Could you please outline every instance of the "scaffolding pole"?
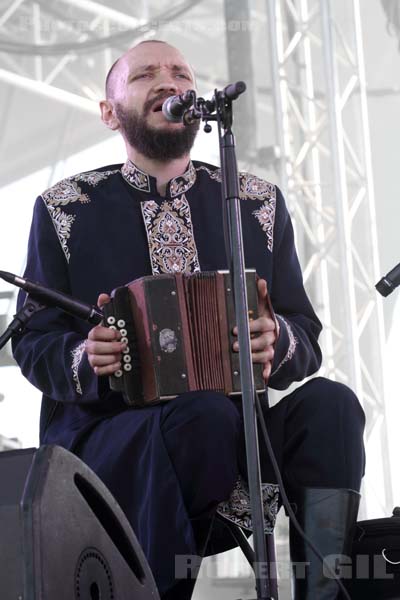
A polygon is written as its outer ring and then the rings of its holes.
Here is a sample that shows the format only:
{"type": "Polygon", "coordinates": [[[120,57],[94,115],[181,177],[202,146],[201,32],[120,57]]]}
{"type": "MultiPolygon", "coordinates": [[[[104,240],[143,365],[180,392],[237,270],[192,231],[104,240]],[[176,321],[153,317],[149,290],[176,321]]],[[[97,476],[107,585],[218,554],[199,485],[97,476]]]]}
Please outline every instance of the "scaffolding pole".
{"type": "Polygon", "coordinates": [[[306,287],[324,325],[322,344],[325,359],[320,373],[350,386],[357,394],[367,415],[366,447],[373,448],[373,458],[376,462],[375,472],[381,474],[381,480],[366,478],[364,494],[366,514],[378,510],[383,513],[392,508],[392,492],[385,416],[383,366],[384,333],[382,303],[375,291],[374,284],[379,278],[377,234],[359,0],[351,0],[344,5],[330,0],[267,0],[270,63],[276,130],[276,141],[280,149],[280,181],[293,218],[306,287]]]}

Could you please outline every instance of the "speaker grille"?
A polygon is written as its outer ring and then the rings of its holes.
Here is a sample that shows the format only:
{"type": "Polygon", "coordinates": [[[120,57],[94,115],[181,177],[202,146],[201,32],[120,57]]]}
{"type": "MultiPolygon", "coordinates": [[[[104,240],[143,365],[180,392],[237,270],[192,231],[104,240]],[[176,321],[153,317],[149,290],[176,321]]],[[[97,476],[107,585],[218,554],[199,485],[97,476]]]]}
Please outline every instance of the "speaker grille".
{"type": "Polygon", "coordinates": [[[96,548],[88,548],[83,551],[78,559],[75,576],[75,600],[115,600],[114,589],[111,570],[104,556],[96,548]]]}

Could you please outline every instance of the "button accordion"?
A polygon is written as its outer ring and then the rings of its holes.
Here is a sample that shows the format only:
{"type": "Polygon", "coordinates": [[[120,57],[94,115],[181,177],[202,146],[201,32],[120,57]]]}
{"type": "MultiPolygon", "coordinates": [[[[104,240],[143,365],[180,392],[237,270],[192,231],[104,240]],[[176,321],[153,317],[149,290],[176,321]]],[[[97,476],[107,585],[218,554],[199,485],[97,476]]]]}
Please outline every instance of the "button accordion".
{"type": "MultiPolygon", "coordinates": [[[[239,355],[231,349],[237,337],[231,332],[236,323],[232,289],[229,272],[215,271],[190,274],[166,274],[142,277],[126,285],[113,290],[110,303],[103,305],[104,325],[119,330],[127,346],[122,355],[122,368],[110,377],[111,390],[122,392],[127,405],[144,406],[171,399],[182,393],[199,390],[215,390],[230,396],[241,393],[239,355]]],[[[254,270],[246,270],[249,319],[255,319],[258,315],[257,275],[254,270]]],[[[256,391],[264,391],[265,385],[262,374],[263,368],[262,364],[253,364],[256,391]]]]}

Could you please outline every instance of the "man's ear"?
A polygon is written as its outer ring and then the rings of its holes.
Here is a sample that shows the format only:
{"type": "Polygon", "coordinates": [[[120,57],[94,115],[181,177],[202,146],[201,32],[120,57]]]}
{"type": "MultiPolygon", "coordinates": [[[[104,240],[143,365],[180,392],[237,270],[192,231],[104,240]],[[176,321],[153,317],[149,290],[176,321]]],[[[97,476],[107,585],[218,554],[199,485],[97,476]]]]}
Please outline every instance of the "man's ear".
{"type": "Polygon", "coordinates": [[[103,100],[99,102],[101,113],[101,118],[104,124],[109,128],[114,131],[120,129],[120,124],[118,119],[115,113],[115,107],[113,102],[109,100],[103,100]]]}

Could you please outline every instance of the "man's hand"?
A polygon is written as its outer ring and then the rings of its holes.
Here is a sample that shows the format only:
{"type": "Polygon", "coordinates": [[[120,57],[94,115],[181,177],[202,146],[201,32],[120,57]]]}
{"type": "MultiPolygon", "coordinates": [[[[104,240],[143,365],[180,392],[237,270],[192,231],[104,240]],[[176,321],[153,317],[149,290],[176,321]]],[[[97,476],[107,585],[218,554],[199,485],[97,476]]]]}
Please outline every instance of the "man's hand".
{"type": "MultiPolygon", "coordinates": [[[[257,319],[251,320],[249,325],[251,341],[252,363],[263,363],[263,377],[266,381],[271,373],[271,369],[274,356],[274,350],[273,346],[279,335],[279,324],[276,323],[267,307],[267,282],[263,279],[259,279],[257,283],[258,295],[258,311],[259,315],[257,319]]],[[[238,342],[234,342],[233,348],[236,352],[239,350],[238,342]]],[[[236,326],[233,330],[234,335],[238,335],[238,330],[236,326]]]]}
{"type": "MultiPolygon", "coordinates": [[[[126,348],[126,344],[119,341],[121,337],[120,332],[101,325],[98,325],[90,330],[86,342],[85,349],[88,356],[88,360],[96,375],[100,376],[105,375],[111,375],[121,368],[121,363],[122,351],[126,348]]],[[[100,294],[98,301],[99,308],[110,301],[110,297],[106,294],[100,294]]]]}

